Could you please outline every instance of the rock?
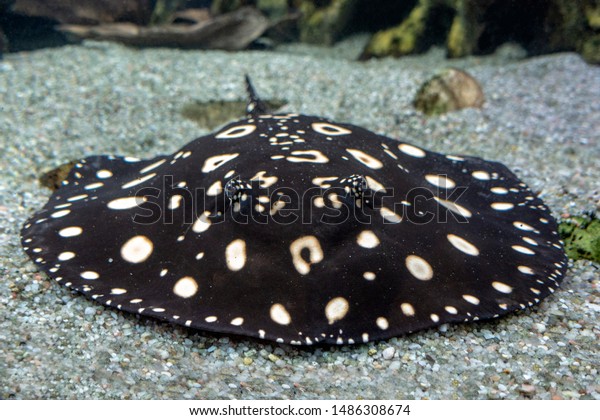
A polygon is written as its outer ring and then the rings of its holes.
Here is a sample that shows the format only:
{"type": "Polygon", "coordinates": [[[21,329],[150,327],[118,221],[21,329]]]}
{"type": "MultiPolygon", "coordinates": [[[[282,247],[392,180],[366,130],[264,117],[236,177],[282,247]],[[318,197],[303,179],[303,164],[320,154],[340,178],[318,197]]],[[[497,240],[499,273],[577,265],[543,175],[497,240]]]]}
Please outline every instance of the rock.
{"type": "Polygon", "coordinates": [[[28,16],[43,17],[55,20],[61,23],[84,24],[88,25],[101,23],[120,22],[126,21],[138,24],[147,24],[150,20],[153,10],[153,0],[55,0],[51,1],[45,0],[15,0],[11,12],[28,16]]]}
{"type": "MultiPolygon", "coordinates": [[[[175,13],[181,8],[189,1],[185,0],[155,0],[154,6],[150,20],[150,24],[157,24],[166,23],[170,21],[175,13]]],[[[189,9],[192,10],[198,10],[196,9],[189,9]]],[[[206,10],[208,15],[207,8],[206,10]]]]}
{"type": "Polygon", "coordinates": [[[256,0],[256,7],[272,21],[276,21],[284,18],[291,13],[288,0],[256,0]]]}
{"type": "Polygon", "coordinates": [[[564,242],[567,255],[573,260],[586,259],[600,263],[600,219],[588,216],[579,216],[560,221],[558,231],[564,242]]]}
{"type": "Polygon", "coordinates": [[[480,85],[472,76],[461,70],[449,68],[424,83],[417,93],[413,103],[415,108],[428,115],[436,115],[469,107],[481,107],[484,102],[484,95],[480,85]]]}
{"type": "Polygon", "coordinates": [[[382,357],[386,360],[391,360],[394,356],[396,351],[394,347],[388,347],[384,349],[382,353],[382,357]]]}
{"type": "Polygon", "coordinates": [[[600,34],[591,37],[582,42],[582,46],[580,52],[586,61],[592,64],[600,64],[600,34]]]}
{"type": "Polygon", "coordinates": [[[116,41],[128,45],[143,47],[165,47],[240,50],[245,48],[252,42],[262,35],[269,25],[269,20],[253,7],[245,7],[232,12],[217,16],[209,20],[190,25],[174,24],[143,27],[129,23],[117,23],[92,26],[74,25],[62,25],[58,29],[73,36],[81,38],[116,41]]]}
{"type": "MultiPolygon", "coordinates": [[[[462,57],[468,55],[490,53],[506,42],[516,42],[522,46],[531,54],[543,54],[561,51],[579,51],[589,62],[598,62],[600,54],[600,2],[596,0],[583,0],[576,2],[569,0],[553,0],[530,2],[508,2],[504,0],[418,0],[408,14],[400,16],[396,26],[375,33],[361,55],[363,59],[375,57],[398,56],[423,52],[435,45],[446,45],[449,57],[462,57]]],[[[384,7],[391,6],[382,6],[381,13],[385,13],[384,7]]]]}
{"type": "Polygon", "coordinates": [[[423,51],[423,39],[426,29],[427,18],[431,11],[430,0],[420,0],[419,2],[410,13],[398,26],[375,33],[361,55],[361,59],[366,59],[374,57],[393,56],[400,56],[423,51]]]}
{"type": "Polygon", "coordinates": [[[343,34],[348,31],[348,26],[354,17],[360,0],[331,0],[327,2],[309,1],[297,1],[299,10],[302,16],[299,23],[300,39],[303,42],[331,45],[340,39],[343,34]],[[324,6],[318,5],[325,2],[324,6]]]}

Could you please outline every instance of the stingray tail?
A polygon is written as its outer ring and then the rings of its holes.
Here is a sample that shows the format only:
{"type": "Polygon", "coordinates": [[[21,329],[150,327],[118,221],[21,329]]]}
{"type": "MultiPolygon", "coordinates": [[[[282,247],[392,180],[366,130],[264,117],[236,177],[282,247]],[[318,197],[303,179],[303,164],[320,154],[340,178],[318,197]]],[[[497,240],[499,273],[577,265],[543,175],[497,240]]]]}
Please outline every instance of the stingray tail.
{"type": "Polygon", "coordinates": [[[250,116],[255,117],[262,114],[266,114],[271,113],[266,103],[261,100],[256,93],[249,76],[246,73],[245,78],[246,86],[248,97],[248,102],[246,108],[246,113],[250,116]]]}

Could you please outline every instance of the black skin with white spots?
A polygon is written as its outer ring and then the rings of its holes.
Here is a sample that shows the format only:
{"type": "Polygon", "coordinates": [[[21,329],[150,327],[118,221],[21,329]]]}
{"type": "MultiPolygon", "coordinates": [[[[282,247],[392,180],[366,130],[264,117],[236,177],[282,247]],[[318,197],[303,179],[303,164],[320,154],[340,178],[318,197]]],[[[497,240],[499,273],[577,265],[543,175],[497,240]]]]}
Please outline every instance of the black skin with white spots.
{"type": "Polygon", "coordinates": [[[113,156],[91,156],[80,161],[42,210],[33,215],[21,230],[24,250],[49,276],[105,305],[202,330],[244,335],[293,344],[352,343],[383,339],[446,323],[495,318],[535,304],[555,290],[564,276],[568,262],[556,231],[556,224],[545,205],[505,165],[472,157],[447,156],[411,146],[355,126],[304,115],[264,115],[264,106],[249,84],[251,103],[248,118],[228,125],[215,134],[196,139],[174,154],[136,162],[113,156]],[[130,201],[115,199],[139,196],[137,207],[130,201]],[[122,188],[137,178],[143,178],[138,185],[122,188]],[[210,195],[189,193],[208,189],[210,195]]]}

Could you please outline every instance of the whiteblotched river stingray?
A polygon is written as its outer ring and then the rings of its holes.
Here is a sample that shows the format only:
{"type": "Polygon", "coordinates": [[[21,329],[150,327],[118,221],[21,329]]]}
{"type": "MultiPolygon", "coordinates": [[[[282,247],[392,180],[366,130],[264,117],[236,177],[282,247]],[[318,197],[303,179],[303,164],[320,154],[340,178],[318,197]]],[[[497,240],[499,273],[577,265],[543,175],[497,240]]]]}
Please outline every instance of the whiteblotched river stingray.
{"type": "Polygon", "coordinates": [[[473,157],[439,154],[350,125],[306,115],[269,113],[248,82],[250,97],[247,118],[231,123],[215,133],[196,139],[173,154],[145,160],[112,156],[94,156],[79,160],[47,204],[24,225],[21,238],[25,251],[51,278],[105,305],[201,330],[241,335],[300,345],[327,343],[348,344],[383,339],[446,323],[466,322],[498,317],[535,304],[558,288],[568,265],[557,231],[557,226],[544,203],[504,165],[473,157]]]}

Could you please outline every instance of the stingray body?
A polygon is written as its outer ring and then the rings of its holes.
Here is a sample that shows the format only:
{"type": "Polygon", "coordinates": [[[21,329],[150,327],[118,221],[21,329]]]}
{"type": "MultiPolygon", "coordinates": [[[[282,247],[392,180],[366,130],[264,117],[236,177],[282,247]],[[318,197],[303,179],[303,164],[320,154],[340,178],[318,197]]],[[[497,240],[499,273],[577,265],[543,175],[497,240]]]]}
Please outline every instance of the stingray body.
{"type": "Polygon", "coordinates": [[[107,306],[202,330],[249,336],[300,345],[323,343],[349,344],[387,338],[449,322],[463,322],[494,318],[535,304],[558,288],[568,263],[556,230],[556,223],[541,200],[504,165],[472,157],[439,154],[350,125],[317,117],[294,114],[269,114],[249,84],[250,98],[247,118],[229,124],[216,133],[196,139],[173,154],[143,161],[113,156],[93,156],[80,160],[45,206],[23,226],[22,241],[25,251],[51,278],[107,306]]]}

